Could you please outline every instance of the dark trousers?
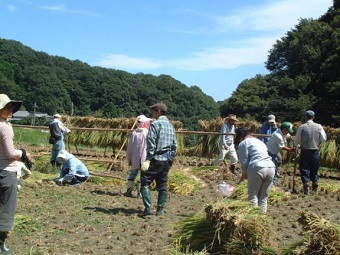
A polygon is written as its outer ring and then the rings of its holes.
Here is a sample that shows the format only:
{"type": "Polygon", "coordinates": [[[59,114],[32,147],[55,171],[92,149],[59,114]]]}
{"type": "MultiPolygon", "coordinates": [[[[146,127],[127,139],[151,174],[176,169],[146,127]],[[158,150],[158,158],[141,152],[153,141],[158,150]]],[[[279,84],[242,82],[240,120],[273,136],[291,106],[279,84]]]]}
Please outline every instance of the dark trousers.
{"type": "Polygon", "coordinates": [[[299,161],[300,167],[301,179],[303,183],[307,183],[307,182],[311,181],[314,183],[318,183],[318,173],[320,162],[320,154],[318,150],[301,150],[300,159],[300,163],[299,161]]]}
{"type": "Polygon", "coordinates": [[[169,160],[165,161],[160,161],[153,159],[152,159],[150,163],[150,165],[149,170],[145,172],[143,170],[141,173],[141,187],[148,186],[155,180],[156,184],[156,187],[157,191],[167,191],[168,173],[172,165],[172,161],[169,160]]]}
{"type": "Polygon", "coordinates": [[[17,199],[17,176],[16,172],[12,172],[3,170],[0,170],[0,232],[7,232],[12,230],[14,225],[14,218],[16,209],[17,199]]]}

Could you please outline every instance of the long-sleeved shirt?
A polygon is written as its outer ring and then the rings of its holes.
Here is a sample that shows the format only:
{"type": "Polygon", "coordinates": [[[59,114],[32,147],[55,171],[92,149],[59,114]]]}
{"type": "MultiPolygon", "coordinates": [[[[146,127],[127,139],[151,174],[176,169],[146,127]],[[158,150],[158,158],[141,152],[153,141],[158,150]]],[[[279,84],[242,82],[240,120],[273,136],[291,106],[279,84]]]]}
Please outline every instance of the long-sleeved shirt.
{"type": "Polygon", "coordinates": [[[141,165],[146,160],[146,156],[147,142],[148,129],[144,128],[136,128],[131,135],[127,148],[127,159],[131,164],[131,169],[140,169],[141,165]]]}
{"type": "Polygon", "coordinates": [[[89,172],[87,168],[83,162],[82,162],[77,158],[73,155],[64,150],[62,150],[58,155],[62,154],[65,155],[66,159],[63,164],[62,167],[61,174],[60,179],[61,177],[65,181],[71,180],[75,175],[83,177],[87,177],[89,176],[89,172]],[[69,169],[68,170],[68,171],[65,170],[69,169]]]}
{"type": "Polygon", "coordinates": [[[22,151],[20,150],[15,149],[13,140],[14,138],[14,134],[13,129],[10,123],[3,119],[0,119],[0,171],[3,170],[14,172],[15,172],[19,169],[18,162],[22,155],[22,151]]]}
{"type": "Polygon", "coordinates": [[[286,138],[282,133],[281,129],[279,128],[273,133],[271,137],[269,137],[267,144],[267,148],[270,153],[275,155],[279,153],[286,145],[286,138]]]}
{"type": "Polygon", "coordinates": [[[168,158],[166,153],[171,151],[176,153],[177,149],[177,143],[176,139],[175,130],[173,126],[165,115],[161,116],[155,121],[151,124],[150,129],[148,133],[147,140],[147,155],[146,159],[148,160],[155,159],[161,161],[166,161],[168,158]]]}
{"type": "Polygon", "coordinates": [[[259,138],[266,144],[267,144],[270,137],[277,129],[276,124],[271,125],[269,122],[265,122],[262,126],[260,130],[260,134],[269,135],[266,137],[259,138]]]}
{"type": "MultiPolygon", "coordinates": [[[[227,146],[231,146],[234,142],[234,135],[221,135],[220,140],[220,147],[227,146]]],[[[231,125],[227,122],[226,122],[222,125],[220,133],[235,133],[235,126],[233,125],[231,125]]]]}
{"type": "Polygon", "coordinates": [[[274,163],[273,163],[271,158],[268,154],[267,148],[265,144],[260,140],[256,138],[252,137],[248,137],[245,139],[239,144],[238,149],[239,158],[243,172],[251,171],[258,168],[269,167],[275,167],[274,163]]]}
{"type": "Polygon", "coordinates": [[[301,150],[318,150],[321,143],[325,142],[327,139],[326,133],[321,125],[316,123],[312,120],[308,120],[307,122],[299,127],[296,134],[294,142],[295,145],[300,145],[301,150]]]}
{"type": "Polygon", "coordinates": [[[52,125],[56,123],[56,126],[57,124],[61,132],[61,136],[62,138],[60,139],[64,140],[64,136],[66,136],[63,134],[66,134],[72,131],[66,127],[58,118],[56,118],[49,124],[52,125]]]}

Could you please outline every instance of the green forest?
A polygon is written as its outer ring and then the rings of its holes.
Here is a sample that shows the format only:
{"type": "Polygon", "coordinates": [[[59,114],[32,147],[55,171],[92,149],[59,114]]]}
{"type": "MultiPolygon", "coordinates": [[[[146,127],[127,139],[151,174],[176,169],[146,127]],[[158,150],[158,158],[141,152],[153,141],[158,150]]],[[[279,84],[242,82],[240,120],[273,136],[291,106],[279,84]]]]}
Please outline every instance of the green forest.
{"type": "Polygon", "coordinates": [[[92,66],[78,60],[72,61],[63,57],[50,55],[32,49],[17,41],[0,38],[0,75],[1,93],[9,94],[10,98],[23,100],[24,109],[33,111],[34,103],[38,106],[37,111],[52,114],[56,112],[63,114],[82,116],[91,116],[107,118],[132,117],[142,114],[149,115],[149,106],[157,102],[165,102],[169,107],[169,116],[183,123],[186,129],[196,129],[198,120],[210,120],[219,116],[223,117],[233,113],[244,119],[262,121],[269,114],[276,114],[279,121],[300,121],[305,110],[312,109],[316,112],[318,123],[332,127],[339,127],[340,115],[338,111],[340,99],[340,0],[334,0],[334,4],[318,20],[301,18],[298,24],[277,41],[270,50],[265,66],[271,72],[267,75],[259,75],[243,80],[230,97],[221,102],[215,102],[213,98],[203,93],[199,87],[186,85],[166,74],[157,76],[141,73],[133,74],[123,71],[92,66]]]}

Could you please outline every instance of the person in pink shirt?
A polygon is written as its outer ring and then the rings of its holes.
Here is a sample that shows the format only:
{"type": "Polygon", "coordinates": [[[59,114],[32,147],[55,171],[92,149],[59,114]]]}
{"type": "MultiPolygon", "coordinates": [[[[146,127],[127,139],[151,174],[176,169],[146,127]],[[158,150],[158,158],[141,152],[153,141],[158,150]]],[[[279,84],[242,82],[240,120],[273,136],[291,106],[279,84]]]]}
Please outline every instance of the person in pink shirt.
{"type": "MultiPolygon", "coordinates": [[[[148,132],[152,119],[148,118],[144,115],[140,115],[137,119],[137,128],[133,132],[130,138],[127,149],[127,159],[131,170],[128,178],[127,186],[127,190],[124,194],[124,196],[129,197],[133,197],[132,193],[134,185],[134,182],[143,163],[146,159],[147,137],[148,132]]],[[[140,194],[140,181],[138,181],[137,194],[138,198],[140,194]]]]}
{"type": "Polygon", "coordinates": [[[14,113],[20,109],[22,102],[12,100],[5,94],[0,94],[0,254],[13,254],[12,250],[7,248],[5,244],[9,231],[13,230],[15,213],[17,202],[17,172],[19,168],[18,160],[25,161],[27,158],[26,151],[22,149],[20,150],[16,149],[13,142],[14,136],[13,128],[12,127],[8,120],[11,118],[14,113]]]}

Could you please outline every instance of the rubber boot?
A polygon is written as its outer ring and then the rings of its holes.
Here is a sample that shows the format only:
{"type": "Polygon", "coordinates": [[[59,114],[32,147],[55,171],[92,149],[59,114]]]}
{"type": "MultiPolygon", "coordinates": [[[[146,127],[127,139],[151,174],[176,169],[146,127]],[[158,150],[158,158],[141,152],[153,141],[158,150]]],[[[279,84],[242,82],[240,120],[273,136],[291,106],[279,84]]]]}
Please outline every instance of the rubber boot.
{"type": "Polygon", "coordinates": [[[127,197],[132,197],[132,193],[134,185],[134,181],[129,180],[127,184],[127,190],[123,195],[127,197]]]}
{"type": "Polygon", "coordinates": [[[307,182],[303,183],[303,186],[304,194],[307,195],[309,194],[309,184],[310,183],[307,182]]]}
{"type": "Polygon", "coordinates": [[[317,193],[318,189],[318,183],[317,182],[313,182],[312,185],[312,191],[316,193],[317,193]]]}
{"type": "Polygon", "coordinates": [[[141,198],[141,185],[140,181],[138,181],[137,186],[137,200],[140,196],[141,198]]]}
{"type": "Polygon", "coordinates": [[[167,193],[168,195],[167,191],[159,191],[158,193],[158,197],[157,208],[156,215],[159,216],[164,214],[164,210],[167,199],[167,193]]]}
{"type": "Polygon", "coordinates": [[[152,204],[152,200],[150,187],[149,186],[145,186],[141,188],[141,192],[144,206],[145,208],[142,214],[139,215],[142,216],[146,216],[151,214],[152,204]]]}
{"type": "Polygon", "coordinates": [[[230,168],[231,173],[236,174],[236,165],[231,165],[230,168]]]}
{"type": "Polygon", "coordinates": [[[0,254],[7,255],[13,254],[13,250],[7,248],[5,244],[5,240],[6,240],[8,233],[6,232],[0,232],[0,254]]]}

